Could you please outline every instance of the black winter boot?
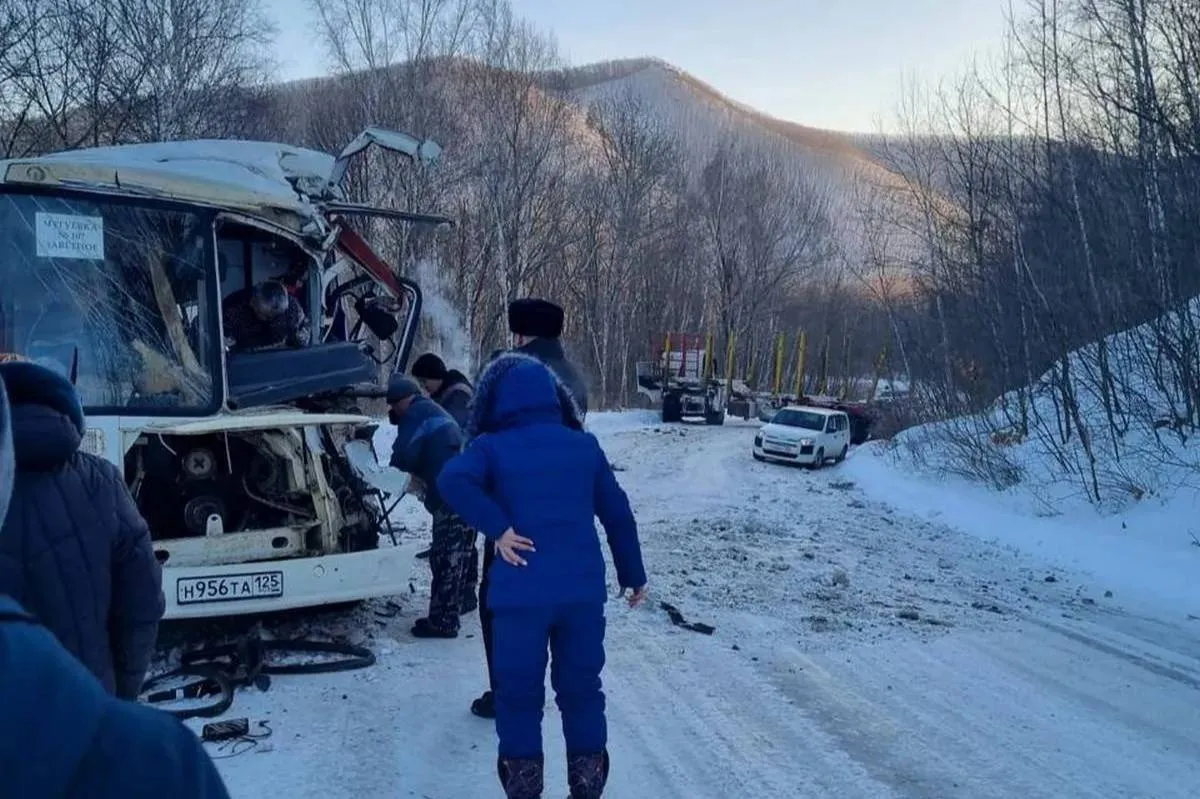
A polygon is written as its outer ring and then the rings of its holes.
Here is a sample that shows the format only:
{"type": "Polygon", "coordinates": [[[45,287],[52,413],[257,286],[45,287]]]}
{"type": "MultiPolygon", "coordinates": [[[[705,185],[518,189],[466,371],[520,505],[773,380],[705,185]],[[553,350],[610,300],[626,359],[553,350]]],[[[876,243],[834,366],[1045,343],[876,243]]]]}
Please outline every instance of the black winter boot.
{"type": "Polygon", "coordinates": [[[457,630],[437,626],[428,617],[423,617],[416,620],[411,631],[413,636],[419,638],[433,638],[448,639],[457,638],[458,634],[457,630]]]}
{"type": "Polygon", "coordinates": [[[567,760],[570,799],[600,799],[608,778],[610,765],[609,756],[606,750],[596,754],[569,754],[567,760]]]}
{"type": "Polygon", "coordinates": [[[498,758],[497,763],[497,772],[507,799],[541,799],[544,785],[543,757],[523,759],[512,759],[498,758]]]}

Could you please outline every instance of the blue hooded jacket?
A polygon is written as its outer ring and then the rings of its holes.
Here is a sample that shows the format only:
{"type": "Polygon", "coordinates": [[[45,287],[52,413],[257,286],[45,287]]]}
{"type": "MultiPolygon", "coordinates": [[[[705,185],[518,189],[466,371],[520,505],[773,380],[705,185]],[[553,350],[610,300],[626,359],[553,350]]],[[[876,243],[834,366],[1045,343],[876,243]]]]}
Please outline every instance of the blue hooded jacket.
{"type": "Polygon", "coordinates": [[[628,501],[595,437],[564,423],[564,402],[570,416],[579,417],[570,395],[546,365],[526,355],[508,353],[492,361],[479,380],[468,428],[471,439],[465,450],[445,466],[438,481],[441,497],[463,520],[494,542],[509,528],[532,540],[537,552],[524,553],[528,566],[514,567],[497,557],[489,573],[488,607],[523,607],[606,601],[605,564],[594,520],[598,517],[605,529],[621,588],[641,587],[646,581],[636,524],[628,501]]]}
{"type": "Polygon", "coordinates": [[[9,406],[2,376],[0,379],[0,525],[2,525],[7,514],[15,473],[15,457],[11,431],[9,406]]]}
{"type": "Polygon", "coordinates": [[[229,799],[223,781],[196,736],[176,719],[160,711],[110,696],[96,679],[42,627],[9,598],[0,596],[0,702],[5,710],[0,716],[0,771],[4,780],[3,795],[31,799],[229,799]]]}

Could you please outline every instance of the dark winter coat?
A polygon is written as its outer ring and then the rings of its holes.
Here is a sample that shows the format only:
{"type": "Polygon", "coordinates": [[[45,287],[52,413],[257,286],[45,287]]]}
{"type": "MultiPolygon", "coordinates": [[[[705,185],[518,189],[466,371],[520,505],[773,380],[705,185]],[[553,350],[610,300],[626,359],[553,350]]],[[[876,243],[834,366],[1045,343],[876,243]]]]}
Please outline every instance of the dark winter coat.
{"type": "Polygon", "coordinates": [[[11,433],[9,404],[2,377],[0,377],[0,525],[2,525],[7,513],[14,477],[15,466],[11,433]]]}
{"type": "Polygon", "coordinates": [[[447,412],[455,421],[461,429],[465,429],[470,407],[474,392],[471,384],[465,376],[460,371],[451,369],[447,374],[438,390],[432,394],[431,398],[447,412]]]}
{"type": "Polygon", "coordinates": [[[549,338],[536,338],[513,351],[534,357],[550,368],[570,392],[579,411],[580,419],[585,418],[589,407],[588,394],[586,384],[581,374],[567,358],[560,340],[549,338]]]}
{"type": "Polygon", "coordinates": [[[500,356],[486,369],[478,385],[469,428],[475,435],[463,452],[444,467],[438,485],[445,502],[470,525],[494,542],[510,527],[533,541],[537,551],[524,554],[529,565],[515,568],[497,557],[489,573],[488,608],[543,606],[606,601],[605,563],[593,520],[598,516],[605,529],[621,587],[641,587],[646,581],[636,525],[629,503],[595,437],[563,424],[563,402],[571,404],[564,388],[549,369],[533,358],[513,353],[500,356]]]}
{"type": "Polygon", "coordinates": [[[73,386],[62,376],[32,363],[6,363],[0,368],[10,401],[17,472],[8,514],[0,530],[0,592],[18,601],[57,637],[109,691],[123,697],[135,697],[147,672],[165,602],[161,588],[161,571],[153,552],[149,532],[117,468],[101,458],[79,451],[84,428],[83,415],[73,386]]]}
{"type": "Polygon", "coordinates": [[[174,718],[158,710],[111,697],[86,669],[63,648],[54,636],[8,597],[0,597],[0,773],[4,776],[0,795],[37,799],[229,799],[218,772],[195,735],[174,718]]]}
{"type": "Polygon", "coordinates": [[[224,329],[226,338],[232,341],[231,348],[233,352],[252,351],[280,347],[302,347],[310,344],[311,332],[306,314],[298,301],[289,294],[287,311],[278,317],[267,320],[260,319],[254,312],[251,306],[252,289],[241,289],[230,294],[223,302],[224,329]]]}
{"type": "Polygon", "coordinates": [[[461,451],[463,441],[463,433],[452,417],[435,402],[423,396],[416,396],[404,416],[397,422],[397,432],[390,463],[392,467],[418,477],[425,485],[424,507],[433,515],[445,509],[436,484],[444,465],[461,451]]]}

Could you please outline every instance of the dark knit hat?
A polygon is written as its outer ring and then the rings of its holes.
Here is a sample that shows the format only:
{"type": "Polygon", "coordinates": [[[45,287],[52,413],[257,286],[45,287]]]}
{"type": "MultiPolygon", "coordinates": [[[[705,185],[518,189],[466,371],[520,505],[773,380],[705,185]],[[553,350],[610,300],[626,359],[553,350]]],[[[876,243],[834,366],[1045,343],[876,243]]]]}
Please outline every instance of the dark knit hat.
{"type": "Polygon", "coordinates": [[[391,404],[422,393],[421,387],[411,378],[402,374],[395,374],[390,378],[386,394],[386,402],[391,404]]]}
{"type": "Polygon", "coordinates": [[[66,377],[46,367],[27,361],[8,361],[0,364],[0,377],[4,383],[10,405],[43,405],[67,417],[81,436],[85,430],[85,419],[80,399],[74,386],[66,377]]]}
{"type": "Polygon", "coordinates": [[[558,338],[562,333],[564,322],[564,312],[561,307],[546,300],[534,298],[523,298],[513,301],[508,308],[508,321],[510,332],[516,335],[543,338],[558,338]]]}
{"type": "Polygon", "coordinates": [[[425,353],[417,358],[412,365],[410,372],[411,376],[419,379],[444,380],[448,372],[446,365],[440,357],[433,353],[425,353]]]}

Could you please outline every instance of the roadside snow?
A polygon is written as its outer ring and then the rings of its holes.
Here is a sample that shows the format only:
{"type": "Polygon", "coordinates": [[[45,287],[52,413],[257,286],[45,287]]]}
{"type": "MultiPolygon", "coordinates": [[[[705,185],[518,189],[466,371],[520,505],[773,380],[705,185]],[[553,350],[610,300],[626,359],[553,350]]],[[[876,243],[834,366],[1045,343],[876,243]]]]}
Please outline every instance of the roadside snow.
{"type": "Polygon", "coordinates": [[[1057,516],[1039,516],[1033,498],[1018,489],[998,493],[958,477],[917,475],[883,445],[874,444],[855,451],[845,464],[845,471],[874,497],[905,513],[937,521],[978,536],[1031,553],[1062,568],[1087,572],[1095,577],[1097,586],[1115,593],[1126,605],[1151,606],[1164,616],[1200,616],[1200,548],[1191,537],[1200,535],[1200,491],[1180,491],[1168,502],[1149,500],[1124,512],[1105,516],[1086,505],[1057,516]]]}
{"type": "MultiPolygon", "coordinates": [[[[604,443],[639,516],[655,605],[634,612],[616,601],[610,605],[606,673],[613,770],[608,795],[613,799],[838,796],[844,799],[982,799],[1086,797],[1192,798],[1200,781],[1200,735],[1193,710],[1200,685],[1200,623],[1137,619],[1089,583],[1030,554],[985,542],[944,524],[967,519],[969,496],[956,496],[962,518],[910,515],[895,496],[885,505],[867,497],[883,481],[867,454],[816,473],[757,463],[749,457],[753,426],[731,420],[723,427],[649,424],[649,416],[592,414],[588,423],[604,443]],[[675,604],[687,620],[714,625],[711,637],[673,626],[658,601],[675,604]]],[[[278,678],[267,692],[241,691],[229,715],[270,720],[274,735],[256,750],[217,761],[234,797],[278,793],[295,797],[497,797],[493,727],[466,712],[485,681],[476,617],[466,617],[460,640],[422,642],[408,631],[427,603],[427,567],[418,564],[411,595],[301,622],[304,634],[362,641],[378,654],[378,665],[360,672],[278,678]]],[[[547,703],[547,797],[564,795],[564,765],[553,700],[547,703]]],[[[410,536],[427,536],[427,519],[406,499],[399,512],[410,536]]],[[[384,425],[375,442],[386,453],[388,430],[384,425]]]]}
{"type": "Polygon", "coordinates": [[[1190,340],[1174,340],[1200,320],[1200,299],[1181,312],[1115,334],[1073,352],[1039,378],[1024,392],[1013,392],[996,400],[985,412],[914,427],[895,435],[893,447],[869,446],[858,451],[845,468],[877,498],[905,512],[943,522],[983,538],[1023,550],[1059,566],[1087,572],[1129,606],[1179,619],[1200,615],[1200,447],[1189,431],[1191,411],[1180,388],[1191,378],[1178,372],[1186,359],[1162,357],[1166,350],[1188,351],[1190,340]],[[1078,413],[1066,413],[1065,397],[1069,396],[1078,413]]]}
{"type": "Polygon", "coordinates": [[[643,429],[658,423],[660,418],[659,412],[650,410],[628,410],[619,411],[588,414],[585,426],[588,431],[599,436],[608,435],[643,429]]]}

